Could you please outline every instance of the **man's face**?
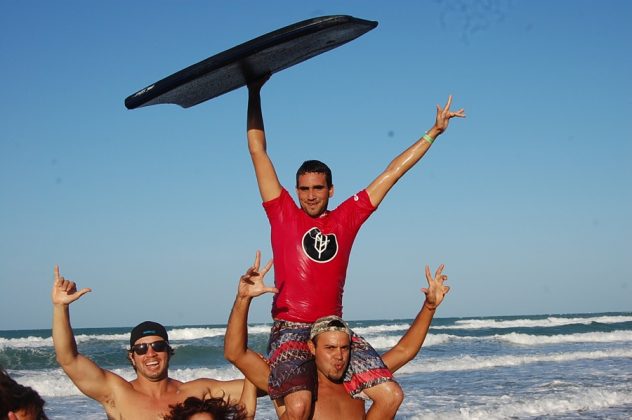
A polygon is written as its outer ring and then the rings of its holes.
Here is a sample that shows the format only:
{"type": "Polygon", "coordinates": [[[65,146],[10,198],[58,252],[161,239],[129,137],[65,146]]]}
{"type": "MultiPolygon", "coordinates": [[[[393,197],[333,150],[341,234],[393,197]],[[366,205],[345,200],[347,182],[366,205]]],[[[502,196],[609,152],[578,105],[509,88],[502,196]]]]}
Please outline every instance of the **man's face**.
{"type": "Polygon", "coordinates": [[[316,345],[311,341],[307,342],[314,356],[317,369],[319,373],[325,376],[330,380],[339,383],[342,379],[349,362],[350,352],[350,339],[349,335],[341,331],[330,331],[319,334],[316,338],[316,345]]]}
{"type": "Polygon", "coordinates": [[[169,349],[162,352],[156,352],[150,344],[159,341],[165,341],[161,336],[147,336],[139,339],[134,343],[134,346],[145,343],[149,345],[147,347],[147,351],[145,354],[139,355],[132,351],[130,357],[136,369],[137,374],[146,378],[152,381],[157,381],[167,377],[170,354],[169,349]]]}
{"type": "Polygon", "coordinates": [[[333,196],[334,190],[333,186],[328,187],[326,181],[326,177],[324,173],[316,173],[311,172],[300,175],[298,178],[297,195],[302,209],[311,217],[318,217],[326,211],[329,199],[333,196]]]}

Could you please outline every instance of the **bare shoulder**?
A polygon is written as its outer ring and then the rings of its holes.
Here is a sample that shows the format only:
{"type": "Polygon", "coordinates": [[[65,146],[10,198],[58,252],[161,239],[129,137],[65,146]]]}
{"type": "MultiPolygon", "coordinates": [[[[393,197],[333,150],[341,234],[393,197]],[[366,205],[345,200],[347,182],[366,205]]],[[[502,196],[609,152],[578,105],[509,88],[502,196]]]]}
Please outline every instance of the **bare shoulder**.
{"type": "Polygon", "coordinates": [[[108,370],[103,369],[103,380],[100,385],[96,384],[93,387],[88,384],[83,385],[88,389],[82,389],[83,392],[100,402],[105,403],[109,401],[111,402],[126,393],[135,391],[132,383],[115,373],[108,370]],[[90,395],[93,391],[96,395],[90,395]]]}

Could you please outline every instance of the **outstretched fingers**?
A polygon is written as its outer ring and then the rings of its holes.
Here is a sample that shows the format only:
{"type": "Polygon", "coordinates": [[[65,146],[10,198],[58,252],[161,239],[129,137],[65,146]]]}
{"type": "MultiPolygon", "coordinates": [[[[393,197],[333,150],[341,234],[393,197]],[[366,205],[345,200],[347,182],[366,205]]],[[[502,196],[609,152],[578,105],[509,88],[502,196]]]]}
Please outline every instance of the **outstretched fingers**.
{"type": "Polygon", "coordinates": [[[85,288],[78,290],[75,282],[65,278],[60,273],[59,265],[55,265],[54,270],[54,282],[52,295],[53,303],[70,304],[92,290],[91,288],[85,288]]]}
{"type": "Polygon", "coordinates": [[[444,108],[445,111],[449,112],[449,109],[452,103],[452,95],[449,95],[448,100],[444,108]]]}
{"type": "Polygon", "coordinates": [[[437,122],[440,127],[444,129],[447,127],[447,123],[451,118],[456,117],[461,118],[465,118],[465,112],[463,108],[460,109],[455,112],[451,111],[450,108],[452,104],[453,97],[450,94],[444,107],[442,107],[438,104],[436,105],[437,111],[437,122]]]}
{"type": "MultiPolygon", "coordinates": [[[[442,272],[445,267],[444,263],[443,265],[442,263],[437,269],[435,273],[435,280],[442,276],[442,272]]],[[[447,280],[447,276],[445,276],[446,278],[447,280]]]]}
{"type": "Polygon", "coordinates": [[[446,265],[441,264],[435,272],[433,277],[427,264],[425,270],[426,279],[428,283],[428,288],[422,288],[422,292],[426,295],[426,300],[425,305],[430,309],[435,309],[442,301],[445,295],[449,291],[449,287],[444,285],[444,282],[449,278],[443,271],[446,265]]]}
{"type": "Polygon", "coordinates": [[[247,269],[246,273],[240,277],[240,280],[238,294],[244,297],[255,297],[265,293],[278,293],[278,289],[273,287],[269,287],[264,284],[264,278],[271,268],[273,264],[273,260],[268,261],[266,265],[260,270],[261,252],[257,251],[253,265],[247,269]]]}
{"type": "Polygon", "coordinates": [[[256,271],[259,269],[261,254],[260,250],[257,250],[256,253],[254,262],[252,268],[255,272],[256,271]]]}

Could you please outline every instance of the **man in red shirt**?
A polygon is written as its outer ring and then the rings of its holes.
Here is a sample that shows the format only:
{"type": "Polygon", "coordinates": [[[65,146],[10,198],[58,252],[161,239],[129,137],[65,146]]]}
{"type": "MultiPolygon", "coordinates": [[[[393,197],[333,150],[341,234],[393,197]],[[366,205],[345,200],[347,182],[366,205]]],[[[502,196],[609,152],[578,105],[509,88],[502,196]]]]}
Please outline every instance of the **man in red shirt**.
{"type": "MultiPolygon", "coordinates": [[[[300,209],[280,183],[271,160],[266,151],[266,139],[261,108],[260,90],[267,78],[249,84],[247,127],[248,144],[263,204],[271,226],[271,235],[275,272],[275,285],[278,290],[273,302],[272,315],[274,320],[270,340],[270,374],[268,391],[275,404],[285,404],[285,418],[308,419],[315,386],[316,370],[307,344],[311,325],[316,319],[330,315],[342,316],[342,296],[351,247],[359,228],[377,207],[395,183],[423,157],[435,139],[445,131],[451,118],[464,116],[464,110],[450,111],[451,95],[444,108],[437,106],[436,122],[430,130],[391,162],[388,166],[368,187],[347,200],[334,210],[328,211],[328,202],[334,193],[331,172],[325,164],[319,161],[305,161],[296,174],[296,188],[300,209]]],[[[348,392],[355,397],[367,396],[374,401],[369,416],[382,419],[393,418],[403,398],[401,389],[376,353],[365,341],[352,344],[359,347],[351,354],[367,354],[369,359],[353,365],[362,367],[356,372],[348,372],[345,382],[348,392]]]]}

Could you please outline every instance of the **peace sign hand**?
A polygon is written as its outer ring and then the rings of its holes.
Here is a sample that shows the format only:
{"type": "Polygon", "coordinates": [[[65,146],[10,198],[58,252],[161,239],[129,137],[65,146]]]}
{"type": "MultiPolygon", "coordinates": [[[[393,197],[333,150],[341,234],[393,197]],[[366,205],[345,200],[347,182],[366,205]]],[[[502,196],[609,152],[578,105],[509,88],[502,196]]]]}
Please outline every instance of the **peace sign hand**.
{"type": "Polygon", "coordinates": [[[267,287],[264,283],[264,278],[273,265],[273,261],[271,260],[259,271],[261,255],[260,251],[257,250],[255,260],[252,267],[248,268],[245,274],[241,276],[238,288],[238,297],[243,298],[251,298],[259,296],[265,293],[278,293],[278,289],[274,287],[267,287]]]}
{"type": "Polygon", "coordinates": [[[425,273],[428,284],[428,288],[421,288],[422,292],[426,295],[426,300],[424,304],[429,310],[434,310],[439,306],[450,289],[450,287],[443,284],[449,276],[442,274],[445,265],[441,264],[436,271],[434,277],[432,276],[428,264],[425,268],[425,273]]]}
{"type": "Polygon", "coordinates": [[[437,111],[435,126],[439,134],[443,133],[447,129],[450,119],[456,117],[461,118],[465,118],[465,112],[463,108],[462,108],[455,112],[451,111],[450,107],[452,103],[452,95],[450,95],[446,104],[443,108],[440,105],[436,105],[437,111]]]}

